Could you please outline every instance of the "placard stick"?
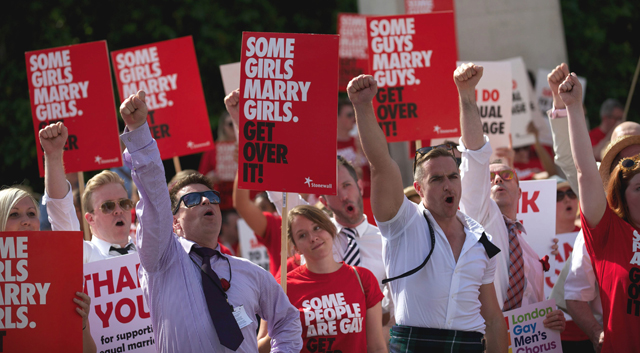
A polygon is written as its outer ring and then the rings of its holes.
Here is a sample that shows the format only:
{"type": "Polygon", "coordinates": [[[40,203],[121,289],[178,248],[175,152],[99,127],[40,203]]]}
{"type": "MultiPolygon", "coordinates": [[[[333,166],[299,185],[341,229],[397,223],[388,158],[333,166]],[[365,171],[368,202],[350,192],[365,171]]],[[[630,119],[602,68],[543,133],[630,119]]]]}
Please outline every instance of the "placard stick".
{"type": "MultiPolygon", "coordinates": [[[[81,206],[81,210],[84,210],[83,200],[82,195],[84,194],[85,184],[83,172],[79,172],[77,173],[78,177],[79,191],[81,203],[80,208],[81,206]]],[[[83,222],[84,235],[84,239],[88,241],[92,240],[91,239],[91,235],[90,228],[87,222],[85,217],[83,216],[81,221],[83,222]]],[[[84,215],[84,212],[81,212],[82,215],[84,215]]]]}
{"type": "Polygon", "coordinates": [[[182,171],[180,161],[178,156],[174,156],[173,159],[175,171],[176,174],[182,171]]]}
{"type": "Polygon", "coordinates": [[[421,147],[422,149],[422,140],[417,140],[415,141],[416,151],[420,149],[421,147]]]}
{"type": "Polygon", "coordinates": [[[286,281],[287,275],[287,254],[288,256],[287,247],[288,242],[287,235],[288,212],[287,208],[288,194],[287,192],[283,192],[283,198],[281,232],[281,259],[280,263],[281,281],[281,285],[284,292],[286,293],[287,289],[286,281]]]}
{"type": "Polygon", "coordinates": [[[626,121],[628,112],[630,105],[634,92],[638,77],[640,69],[640,56],[638,62],[638,63],[635,71],[630,90],[625,106],[623,117],[623,121],[626,121]]]}

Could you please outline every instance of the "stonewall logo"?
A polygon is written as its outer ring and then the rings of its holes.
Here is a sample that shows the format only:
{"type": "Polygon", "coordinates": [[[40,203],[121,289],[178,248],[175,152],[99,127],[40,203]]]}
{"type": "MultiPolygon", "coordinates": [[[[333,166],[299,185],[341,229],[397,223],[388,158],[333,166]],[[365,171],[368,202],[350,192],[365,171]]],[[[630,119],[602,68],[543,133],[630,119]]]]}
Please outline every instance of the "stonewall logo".
{"type": "Polygon", "coordinates": [[[119,157],[117,157],[109,159],[103,159],[101,156],[97,155],[99,156],[95,156],[94,162],[98,164],[105,164],[117,162],[119,161],[119,157]]]}

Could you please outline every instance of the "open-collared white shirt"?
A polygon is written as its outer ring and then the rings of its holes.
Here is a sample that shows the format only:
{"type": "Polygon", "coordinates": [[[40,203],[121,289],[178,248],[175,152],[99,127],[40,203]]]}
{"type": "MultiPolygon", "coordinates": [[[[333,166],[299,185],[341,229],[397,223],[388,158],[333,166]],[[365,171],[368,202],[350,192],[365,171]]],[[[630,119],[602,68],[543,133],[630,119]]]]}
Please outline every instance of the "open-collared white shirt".
{"type": "MultiPolygon", "coordinates": [[[[434,252],[426,266],[413,275],[390,282],[395,309],[396,323],[400,325],[452,330],[471,331],[485,333],[485,322],[480,313],[479,289],[481,285],[493,283],[496,264],[495,257],[490,259],[483,246],[479,241],[484,230],[479,224],[458,210],[457,218],[463,224],[466,237],[458,261],[456,261],[447,238],[441,228],[429,213],[429,219],[433,228],[436,241],[434,252]]],[[[387,276],[391,278],[400,275],[417,267],[426,259],[432,246],[430,238],[429,228],[423,214],[425,209],[422,203],[418,205],[405,198],[399,211],[391,220],[384,222],[376,221],[383,236],[383,257],[387,276]]]]}

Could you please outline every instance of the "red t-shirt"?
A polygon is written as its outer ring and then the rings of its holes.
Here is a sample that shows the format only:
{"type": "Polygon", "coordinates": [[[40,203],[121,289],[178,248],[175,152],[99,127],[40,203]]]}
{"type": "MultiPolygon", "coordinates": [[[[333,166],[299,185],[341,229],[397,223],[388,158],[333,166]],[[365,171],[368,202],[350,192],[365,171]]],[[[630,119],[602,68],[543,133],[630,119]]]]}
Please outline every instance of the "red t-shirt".
{"type": "Polygon", "coordinates": [[[582,214],[581,219],[586,246],[592,261],[599,287],[603,310],[603,318],[604,342],[602,352],[640,352],[640,235],[637,230],[616,215],[610,208],[606,206],[606,210],[598,225],[594,228],[589,228],[582,214]]]}
{"type": "Polygon", "coordinates": [[[598,127],[595,128],[589,131],[589,136],[591,141],[591,145],[594,146],[601,142],[606,136],[606,134],[598,127]]]}
{"type": "Polygon", "coordinates": [[[267,212],[263,212],[267,220],[267,226],[263,237],[257,234],[256,235],[257,241],[266,247],[269,255],[269,272],[275,276],[279,272],[281,257],[280,258],[281,248],[281,226],[282,218],[267,212]]]}
{"type": "Polygon", "coordinates": [[[292,305],[299,309],[302,326],[303,352],[348,352],[352,353],[367,352],[366,325],[366,311],[380,302],[383,298],[376,277],[367,269],[360,267],[355,267],[362,282],[362,288],[359,283],[353,267],[346,265],[342,262],[342,267],[335,272],[327,274],[318,274],[310,272],[304,264],[288,274],[287,279],[287,295],[292,305]]]}
{"type": "MultiPolygon", "coordinates": [[[[287,273],[288,273],[297,268],[300,267],[301,258],[299,254],[295,252],[294,256],[288,258],[286,263],[287,269],[287,273]]],[[[278,279],[281,278],[281,269],[280,268],[274,277],[278,279]]]]}

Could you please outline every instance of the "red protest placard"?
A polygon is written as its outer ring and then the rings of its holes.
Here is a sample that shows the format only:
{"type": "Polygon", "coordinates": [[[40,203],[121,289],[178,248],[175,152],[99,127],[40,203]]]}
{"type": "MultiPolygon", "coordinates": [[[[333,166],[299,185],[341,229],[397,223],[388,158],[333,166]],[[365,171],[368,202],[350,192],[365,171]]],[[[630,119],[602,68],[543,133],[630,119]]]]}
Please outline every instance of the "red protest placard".
{"type": "Polygon", "coordinates": [[[101,41],[35,51],[25,52],[32,112],[39,165],[40,176],[44,177],[43,153],[38,136],[39,130],[52,123],[62,121],[69,130],[69,136],[65,148],[64,159],[65,169],[67,173],[105,169],[122,165],[119,135],[106,41],[101,41]]]}
{"type": "Polygon", "coordinates": [[[367,72],[368,68],[368,52],[367,37],[366,16],[357,14],[347,13],[338,13],[338,34],[340,35],[339,44],[339,92],[346,92],[347,86],[351,79],[367,72]]]}
{"type": "Polygon", "coordinates": [[[453,12],[442,12],[432,14],[374,17],[367,17],[369,49],[369,71],[377,81],[378,91],[373,103],[379,124],[389,142],[460,136],[459,121],[458,95],[452,76],[455,69],[457,55],[453,12]]]}
{"type": "Polygon", "coordinates": [[[3,232],[0,241],[0,282],[4,282],[0,287],[0,352],[19,352],[23,353],[36,352],[82,352],[82,318],[76,311],[77,306],[73,301],[76,292],[82,291],[82,232],[39,232],[23,231],[21,232],[3,232]]]}
{"type": "Polygon", "coordinates": [[[405,0],[405,14],[414,14],[429,13],[441,11],[452,11],[454,8],[453,0],[405,0]]]}
{"type": "Polygon", "coordinates": [[[139,90],[145,91],[149,112],[147,120],[152,134],[156,140],[162,159],[202,152],[213,148],[213,140],[192,37],[190,36],[111,52],[120,100],[124,100],[139,90]]]}
{"type": "Polygon", "coordinates": [[[264,190],[322,194],[336,194],[337,169],[336,165],[337,133],[338,35],[319,35],[246,32],[243,35],[239,110],[240,122],[238,185],[241,189],[264,190]]]}

